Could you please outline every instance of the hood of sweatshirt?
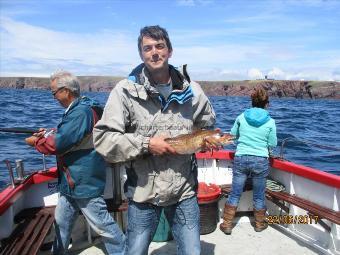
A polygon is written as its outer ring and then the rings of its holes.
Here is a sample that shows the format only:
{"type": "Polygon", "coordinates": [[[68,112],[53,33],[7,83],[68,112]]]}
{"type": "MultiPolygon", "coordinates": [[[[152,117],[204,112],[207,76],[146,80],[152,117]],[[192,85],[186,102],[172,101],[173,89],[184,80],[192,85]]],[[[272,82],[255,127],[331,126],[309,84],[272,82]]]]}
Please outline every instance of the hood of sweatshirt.
{"type": "Polygon", "coordinates": [[[255,127],[259,127],[266,123],[270,120],[270,116],[267,110],[260,108],[253,107],[253,108],[248,109],[244,112],[244,116],[248,124],[255,127]]]}
{"type": "Polygon", "coordinates": [[[85,96],[83,96],[79,99],[79,103],[83,105],[87,105],[93,107],[100,107],[100,104],[96,101],[85,96]]]}

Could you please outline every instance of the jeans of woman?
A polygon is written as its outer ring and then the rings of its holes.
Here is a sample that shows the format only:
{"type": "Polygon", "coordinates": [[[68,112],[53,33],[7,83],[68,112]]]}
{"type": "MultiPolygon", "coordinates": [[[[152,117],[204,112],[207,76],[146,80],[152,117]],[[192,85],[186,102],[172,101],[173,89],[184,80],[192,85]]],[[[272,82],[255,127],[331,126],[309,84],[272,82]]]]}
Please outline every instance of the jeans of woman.
{"type": "Polygon", "coordinates": [[[109,255],[119,255],[124,254],[125,244],[126,237],[108,212],[106,204],[103,197],[77,199],[64,195],[60,195],[55,211],[55,224],[56,236],[53,244],[52,251],[53,255],[67,254],[67,250],[69,245],[71,232],[74,224],[79,214],[79,210],[81,210],[85,218],[93,230],[102,237],[102,240],[109,255]]]}
{"type": "Polygon", "coordinates": [[[164,208],[164,212],[166,216],[172,231],[172,233],[177,244],[177,254],[182,255],[200,255],[200,216],[198,204],[196,196],[170,206],[162,207],[157,206],[147,203],[138,203],[133,201],[129,201],[128,212],[127,243],[127,255],[147,255],[149,246],[156,231],[159,221],[162,208],[164,208]]]}
{"type": "Polygon", "coordinates": [[[253,205],[256,210],[266,209],[265,201],[266,178],[269,172],[269,163],[268,158],[264,157],[255,156],[247,155],[241,156],[235,156],[234,160],[233,171],[232,186],[232,190],[226,203],[233,206],[237,206],[241,197],[245,183],[248,177],[252,177],[253,193],[253,205]]]}

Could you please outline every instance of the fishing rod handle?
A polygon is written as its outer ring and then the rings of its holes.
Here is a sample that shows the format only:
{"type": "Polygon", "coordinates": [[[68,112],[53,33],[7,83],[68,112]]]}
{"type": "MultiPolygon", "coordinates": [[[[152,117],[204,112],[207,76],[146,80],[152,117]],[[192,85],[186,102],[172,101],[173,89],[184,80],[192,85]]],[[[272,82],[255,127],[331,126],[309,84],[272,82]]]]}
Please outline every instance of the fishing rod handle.
{"type": "Polygon", "coordinates": [[[27,134],[32,134],[37,133],[40,131],[35,129],[21,128],[0,128],[0,132],[16,133],[27,134]]]}

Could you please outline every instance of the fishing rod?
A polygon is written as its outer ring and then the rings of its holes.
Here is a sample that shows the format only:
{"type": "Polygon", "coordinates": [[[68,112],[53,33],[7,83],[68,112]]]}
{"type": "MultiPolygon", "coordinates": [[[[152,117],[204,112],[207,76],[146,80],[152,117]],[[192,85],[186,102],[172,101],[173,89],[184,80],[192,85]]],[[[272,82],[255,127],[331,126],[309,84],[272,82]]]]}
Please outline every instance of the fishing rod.
{"type": "Polygon", "coordinates": [[[312,142],[307,140],[294,137],[289,137],[284,139],[283,139],[281,144],[280,157],[281,158],[283,159],[284,149],[284,145],[289,141],[293,140],[309,145],[323,149],[325,149],[333,151],[340,151],[340,148],[338,147],[324,145],[312,142]]]}
{"type": "Polygon", "coordinates": [[[16,133],[23,134],[32,134],[40,132],[38,131],[40,130],[25,128],[0,128],[0,132],[16,133]]]}

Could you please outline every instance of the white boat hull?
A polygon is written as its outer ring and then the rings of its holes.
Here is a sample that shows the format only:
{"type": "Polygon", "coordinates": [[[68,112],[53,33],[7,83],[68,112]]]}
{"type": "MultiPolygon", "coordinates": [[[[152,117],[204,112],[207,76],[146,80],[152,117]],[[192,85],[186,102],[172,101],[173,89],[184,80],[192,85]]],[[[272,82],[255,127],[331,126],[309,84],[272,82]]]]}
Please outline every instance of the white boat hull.
{"type": "MultiPolygon", "coordinates": [[[[318,173],[319,171],[294,164],[291,171],[290,163],[282,162],[278,160],[272,160],[270,176],[284,185],[287,192],[308,200],[335,211],[339,212],[340,190],[340,177],[322,173],[318,173]]],[[[56,186],[57,185],[56,170],[54,169],[47,173],[37,173],[26,179],[25,183],[21,184],[14,189],[8,188],[0,194],[0,240],[9,236],[15,227],[14,220],[14,216],[22,210],[28,208],[56,205],[58,197],[56,186]]],[[[325,254],[340,254],[340,226],[327,220],[323,220],[329,227],[331,231],[327,231],[322,225],[313,223],[311,224],[276,224],[272,226],[281,231],[285,232],[289,236],[299,240],[325,254]]],[[[211,183],[220,185],[231,184],[232,180],[232,164],[233,152],[222,151],[212,155],[207,153],[203,154],[197,154],[198,160],[198,180],[201,182],[211,183]]],[[[245,191],[242,196],[238,209],[239,212],[252,212],[252,191],[245,191]]],[[[114,179],[111,170],[108,170],[107,181],[104,198],[113,198],[113,187],[114,179]]],[[[308,212],[294,205],[289,205],[289,216],[291,217],[308,215],[308,212]]],[[[283,215],[282,210],[275,204],[267,200],[268,215],[283,215]]],[[[120,167],[120,182],[123,183],[126,178],[123,167],[120,167]]],[[[221,215],[225,201],[225,198],[218,203],[221,215]]],[[[245,221],[251,221],[250,217],[243,217],[240,222],[245,221]]],[[[78,224],[80,228],[88,228],[83,222],[78,224]]],[[[123,228],[126,224],[126,217],[123,217],[123,228]]],[[[122,184],[119,191],[122,193],[122,184]]],[[[86,229],[81,232],[87,231],[86,229]]]]}

